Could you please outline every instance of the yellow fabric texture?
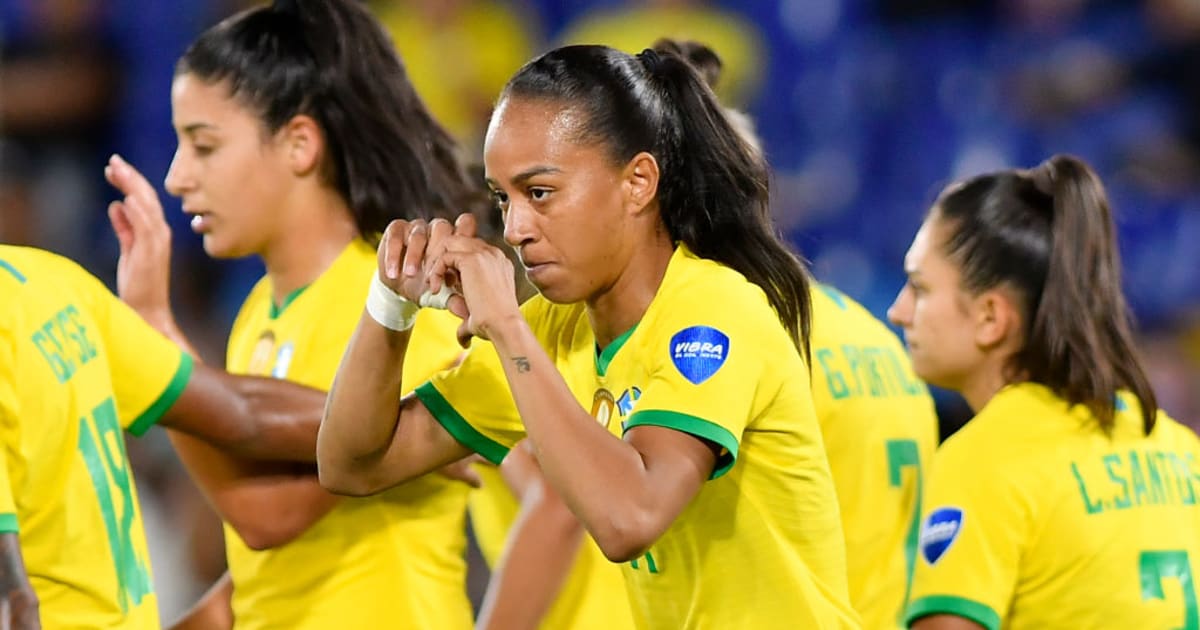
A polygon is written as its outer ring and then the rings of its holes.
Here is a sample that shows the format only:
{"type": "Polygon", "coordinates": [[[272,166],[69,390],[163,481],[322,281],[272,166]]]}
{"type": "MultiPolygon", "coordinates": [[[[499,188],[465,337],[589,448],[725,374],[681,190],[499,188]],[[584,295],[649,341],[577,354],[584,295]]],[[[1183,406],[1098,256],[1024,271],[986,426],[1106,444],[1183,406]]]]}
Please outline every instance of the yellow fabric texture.
{"type": "MultiPolygon", "coordinates": [[[[227,556],[234,585],[233,606],[238,630],[277,628],[297,629],[371,628],[394,623],[415,628],[470,628],[471,610],[465,592],[465,509],[468,486],[433,473],[369,498],[345,498],[329,513],[293,541],[274,549],[255,551],[246,546],[233,529],[225,525],[227,556]]],[[[328,390],[350,337],[359,320],[376,263],[376,253],[366,242],[354,241],[319,278],[279,309],[272,306],[270,280],[264,277],[250,292],[235,322],[229,339],[227,365],[231,372],[282,378],[320,389],[328,390]]],[[[458,319],[446,312],[423,309],[417,318],[404,368],[407,389],[453,363],[461,352],[454,337],[458,319]]]]}
{"type": "Polygon", "coordinates": [[[967,617],[990,629],[1101,628],[1197,628],[1195,573],[1200,564],[1200,438],[1161,412],[1151,435],[1143,435],[1140,409],[1136,398],[1122,393],[1113,431],[1107,435],[1085,406],[1071,407],[1043,385],[1024,383],[1003,388],[964,428],[949,438],[934,456],[909,618],[941,612],[967,617]]]}

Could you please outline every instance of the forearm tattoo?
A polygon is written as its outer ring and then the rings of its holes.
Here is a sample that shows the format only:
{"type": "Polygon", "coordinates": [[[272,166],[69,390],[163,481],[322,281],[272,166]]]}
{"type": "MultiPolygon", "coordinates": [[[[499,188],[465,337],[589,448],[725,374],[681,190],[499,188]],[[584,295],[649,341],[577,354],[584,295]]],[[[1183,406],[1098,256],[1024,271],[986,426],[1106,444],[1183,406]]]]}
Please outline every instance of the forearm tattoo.
{"type": "Polygon", "coordinates": [[[516,366],[518,373],[525,373],[531,371],[531,364],[527,357],[521,356],[513,357],[512,360],[516,366]]]}

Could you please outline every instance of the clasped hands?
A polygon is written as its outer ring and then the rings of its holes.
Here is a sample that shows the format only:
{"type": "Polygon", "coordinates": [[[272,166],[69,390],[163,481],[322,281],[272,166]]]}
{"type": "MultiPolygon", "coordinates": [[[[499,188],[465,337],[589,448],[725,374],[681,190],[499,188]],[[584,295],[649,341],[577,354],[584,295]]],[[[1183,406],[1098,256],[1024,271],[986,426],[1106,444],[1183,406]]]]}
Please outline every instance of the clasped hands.
{"type": "Polygon", "coordinates": [[[443,306],[463,320],[457,334],[460,344],[466,346],[472,336],[490,339],[497,327],[520,317],[516,296],[512,263],[501,250],[476,236],[477,226],[475,217],[470,214],[461,214],[453,225],[445,219],[421,220],[393,220],[384,231],[378,246],[378,275],[383,284],[400,296],[415,304],[421,303],[422,295],[439,294],[444,286],[449,288],[449,297],[443,306]]]}

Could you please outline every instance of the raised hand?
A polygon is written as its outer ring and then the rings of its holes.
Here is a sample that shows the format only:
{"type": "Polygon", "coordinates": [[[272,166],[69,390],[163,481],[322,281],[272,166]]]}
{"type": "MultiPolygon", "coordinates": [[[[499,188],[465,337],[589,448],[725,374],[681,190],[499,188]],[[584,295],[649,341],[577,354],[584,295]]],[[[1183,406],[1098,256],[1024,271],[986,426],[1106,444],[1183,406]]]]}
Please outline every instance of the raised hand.
{"type": "Polygon", "coordinates": [[[431,223],[421,219],[409,221],[400,219],[391,221],[383,233],[378,246],[378,274],[383,283],[389,288],[414,304],[419,303],[421,295],[429,288],[424,271],[426,249],[431,240],[443,239],[449,225],[447,221],[434,219],[431,223]]]}
{"type": "Polygon", "coordinates": [[[430,290],[437,292],[445,282],[457,294],[451,298],[448,308],[465,320],[458,333],[459,342],[465,344],[471,335],[490,339],[497,327],[521,318],[515,291],[512,263],[502,251],[476,236],[476,224],[474,216],[465,213],[456,220],[454,233],[440,238],[427,246],[425,271],[430,290]]]}
{"type": "Polygon", "coordinates": [[[158,329],[167,322],[173,322],[169,299],[169,283],[171,244],[171,231],[165,220],[161,203],[154,188],[138,170],[114,153],[104,170],[105,179],[124,195],[123,199],[111,203],[108,208],[109,217],[120,246],[117,280],[118,293],[122,299],[158,329]]]}
{"type": "Polygon", "coordinates": [[[443,219],[406,221],[396,220],[389,224],[380,241],[378,252],[379,276],[387,287],[411,302],[420,303],[422,295],[435,294],[447,286],[451,294],[445,307],[465,321],[458,331],[459,342],[466,346],[471,336],[487,338],[494,325],[520,315],[516,299],[511,262],[501,251],[476,236],[476,220],[471,214],[462,214],[453,226],[443,219]]]}

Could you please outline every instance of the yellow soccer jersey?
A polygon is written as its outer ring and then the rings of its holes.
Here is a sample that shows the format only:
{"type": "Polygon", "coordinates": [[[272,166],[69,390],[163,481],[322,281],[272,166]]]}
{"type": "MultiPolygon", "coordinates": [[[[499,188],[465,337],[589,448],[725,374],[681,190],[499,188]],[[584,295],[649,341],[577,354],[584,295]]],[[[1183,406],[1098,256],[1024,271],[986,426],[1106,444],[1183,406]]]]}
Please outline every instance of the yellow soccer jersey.
{"type": "MultiPolygon", "coordinates": [[[[233,606],[238,629],[285,628],[294,629],[373,628],[392,623],[414,628],[470,628],[472,612],[465,591],[465,514],[467,485],[432,474],[369,498],[345,498],[328,514],[292,542],[274,549],[255,551],[247,547],[232,528],[226,527],[227,555],[234,586],[233,606]]],[[[272,306],[270,281],[266,277],[253,288],[236,319],[229,341],[227,362],[230,372],[273,376],[328,390],[346,346],[361,315],[376,262],[374,249],[357,240],[312,284],[288,298],[281,310],[272,306]]],[[[449,313],[425,309],[418,317],[405,365],[405,382],[419,383],[456,360],[461,351],[454,337],[458,319],[449,313]]]]}
{"type": "MultiPolygon", "coordinates": [[[[584,305],[555,305],[538,296],[523,305],[524,316],[580,403],[616,435],[641,424],[667,426],[714,442],[724,447],[711,479],[647,554],[623,567],[635,617],[640,628],[738,628],[857,627],[857,617],[848,604],[842,533],[835,495],[812,403],[806,367],[760,290],[731,269],[693,255],[681,246],[672,258],[660,289],[639,324],[598,354],[584,305]]],[[[459,367],[416,389],[419,397],[451,434],[495,463],[525,434],[493,345],[478,343],[459,367]]]]}
{"type": "Polygon", "coordinates": [[[1200,563],[1200,442],[1194,433],[1160,413],[1152,435],[1142,436],[1140,410],[1133,396],[1121,395],[1113,435],[1107,436],[1083,406],[1071,408],[1044,386],[1026,383],[1006,387],[936,453],[930,476],[909,620],[939,612],[965,617],[990,629],[1199,628],[1196,578],[1200,563]]]}
{"type": "Polygon", "coordinates": [[[43,628],[158,629],[158,612],[137,494],[124,447],[123,429],[139,435],[156,422],[182,392],[191,373],[191,359],[118,300],[102,283],[71,261],[41,250],[0,245],[0,392],[0,430],[4,481],[0,490],[0,531],[19,533],[26,569],[39,600],[43,628]]]}
{"type": "MultiPolygon", "coordinates": [[[[572,569],[553,604],[544,617],[540,626],[544,630],[625,630],[635,627],[624,582],[619,566],[609,563],[590,536],[586,534],[572,569]]],[[[490,567],[495,567],[504,549],[507,536],[520,507],[497,467],[480,465],[479,470],[483,486],[471,492],[469,507],[473,530],[482,554],[490,567]]]]}
{"type": "Polygon", "coordinates": [[[901,627],[917,549],[922,491],[923,466],[930,464],[938,437],[936,410],[926,387],[913,373],[903,345],[893,332],[860,305],[829,286],[814,285],[811,348],[814,366],[813,397],[840,504],[847,549],[847,569],[851,601],[862,617],[864,628],[876,629],[901,627]]]}

